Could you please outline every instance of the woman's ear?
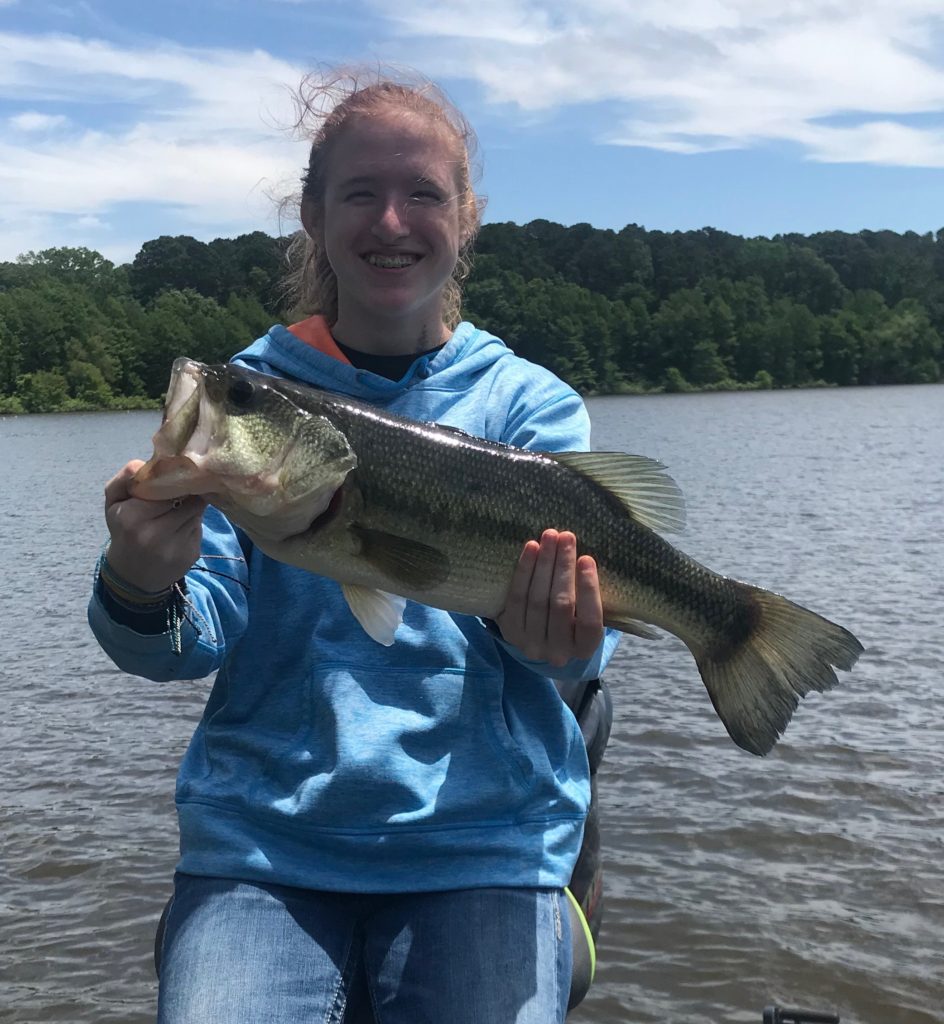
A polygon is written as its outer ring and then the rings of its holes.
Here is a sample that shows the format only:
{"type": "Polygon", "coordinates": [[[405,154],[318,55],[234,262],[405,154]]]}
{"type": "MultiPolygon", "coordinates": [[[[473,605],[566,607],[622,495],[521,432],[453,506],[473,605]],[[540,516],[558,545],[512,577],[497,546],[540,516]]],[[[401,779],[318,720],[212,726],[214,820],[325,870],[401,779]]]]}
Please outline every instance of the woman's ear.
{"type": "Polygon", "coordinates": [[[300,211],[302,224],[307,234],[310,238],[317,239],[321,233],[321,228],[320,219],[317,214],[317,206],[314,200],[309,197],[303,197],[300,211]]]}

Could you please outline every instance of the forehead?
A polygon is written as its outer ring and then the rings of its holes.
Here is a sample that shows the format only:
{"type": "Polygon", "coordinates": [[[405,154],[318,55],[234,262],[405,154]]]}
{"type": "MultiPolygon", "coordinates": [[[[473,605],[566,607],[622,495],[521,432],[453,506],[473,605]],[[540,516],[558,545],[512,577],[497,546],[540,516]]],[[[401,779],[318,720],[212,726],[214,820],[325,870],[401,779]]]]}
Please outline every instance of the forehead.
{"type": "Polygon", "coordinates": [[[433,124],[420,116],[405,114],[377,114],[352,118],[341,131],[328,159],[327,176],[329,184],[352,178],[383,176],[393,174],[453,182],[458,180],[460,164],[455,139],[450,139],[446,129],[433,124]]]}

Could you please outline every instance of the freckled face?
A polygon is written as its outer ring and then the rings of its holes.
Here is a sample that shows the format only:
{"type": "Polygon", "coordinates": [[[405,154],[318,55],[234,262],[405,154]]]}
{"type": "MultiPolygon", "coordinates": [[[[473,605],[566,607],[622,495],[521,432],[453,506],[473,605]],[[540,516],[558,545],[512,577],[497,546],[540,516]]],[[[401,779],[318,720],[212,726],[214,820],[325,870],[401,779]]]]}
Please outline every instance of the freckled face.
{"type": "Polygon", "coordinates": [[[381,115],[353,119],[344,129],[329,158],[326,171],[324,214],[324,241],[326,254],[338,280],[338,320],[335,328],[342,340],[394,328],[398,336],[426,337],[430,346],[437,345],[449,334],[442,322],[442,294],[457,262],[460,239],[455,157],[446,140],[419,117],[381,115]]]}

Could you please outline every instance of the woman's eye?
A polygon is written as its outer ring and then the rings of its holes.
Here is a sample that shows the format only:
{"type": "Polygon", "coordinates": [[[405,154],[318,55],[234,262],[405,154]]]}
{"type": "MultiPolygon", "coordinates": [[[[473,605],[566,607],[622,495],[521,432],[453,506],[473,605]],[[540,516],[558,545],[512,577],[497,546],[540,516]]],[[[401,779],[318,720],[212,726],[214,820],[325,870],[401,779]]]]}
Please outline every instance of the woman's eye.
{"type": "Polygon", "coordinates": [[[442,202],[442,197],[437,191],[431,190],[418,190],[412,194],[412,198],[420,201],[430,203],[428,202],[437,203],[442,202]]]}
{"type": "Polygon", "coordinates": [[[351,192],[344,196],[346,201],[368,200],[372,198],[372,193],[366,190],[360,190],[351,192]]]}

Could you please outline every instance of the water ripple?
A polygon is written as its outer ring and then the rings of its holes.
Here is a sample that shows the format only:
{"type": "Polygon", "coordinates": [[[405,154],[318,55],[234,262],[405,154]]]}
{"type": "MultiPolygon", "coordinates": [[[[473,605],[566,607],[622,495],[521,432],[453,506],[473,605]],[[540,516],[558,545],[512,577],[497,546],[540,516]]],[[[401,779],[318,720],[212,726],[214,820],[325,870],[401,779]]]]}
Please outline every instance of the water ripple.
{"type": "MultiPolygon", "coordinates": [[[[597,400],[590,402],[596,447],[642,452],[666,461],[688,497],[690,524],[681,547],[715,569],[788,594],[852,628],[868,648],[859,665],[833,692],[806,699],[780,744],[763,760],[734,749],[715,715],[688,651],[676,641],[624,641],[609,674],[617,716],[600,782],[608,891],[598,981],[572,1020],[586,1024],[758,1024],[761,1007],[771,1002],[834,1008],[846,1024],[941,1024],[944,992],[944,728],[939,711],[944,673],[944,466],[939,453],[944,387],[597,400]]],[[[153,685],[122,675],[100,653],[83,621],[92,563],[102,542],[102,483],[123,461],[147,452],[154,413],[0,419],[7,486],[0,495],[0,519],[12,577],[0,595],[0,669],[3,818],[0,866],[0,1021],[140,1024],[153,1019],[155,989],[150,957],[156,919],[168,894],[176,852],[174,771],[208,692],[206,683],[153,685]]]]}

